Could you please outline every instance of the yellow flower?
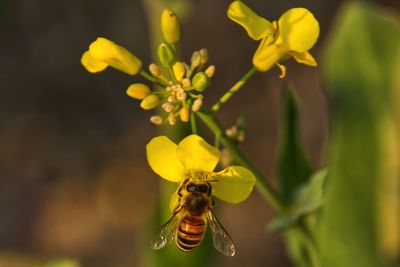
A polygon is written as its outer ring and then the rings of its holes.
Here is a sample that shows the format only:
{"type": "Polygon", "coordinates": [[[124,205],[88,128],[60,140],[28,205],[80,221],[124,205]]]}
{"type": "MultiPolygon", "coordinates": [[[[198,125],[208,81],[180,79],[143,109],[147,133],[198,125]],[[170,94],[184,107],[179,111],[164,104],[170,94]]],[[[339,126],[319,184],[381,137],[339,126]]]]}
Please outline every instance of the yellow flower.
{"type": "Polygon", "coordinates": [[[240,1],[233,1],[229,7],[227,13],[229,18],[244,27],[250,37],[255,40],[261,40],[260,44],[253,57],[253,65],[260,71],[267,71],[276,64],[282,70],[281,79],[285,76],[286,70],[285,66],[281,65],[280,62],[292,56],[299,63],[311,66],[317,66],[317,63],[313,57],[308,51],[313,47],[317,40],[319,35],[319,24],[311,12],[304,8],[293,8],[287,11],[279,18],[278,22],[274,21],[272,23],[256,14],[248,7],[240,1]]]}
{"type": "Polygon", "coordinates": [[[109,66],[110,66],[131,75],[135,75],[140,71],[142,63],[139,59],[124,48],[105,38],[99,37],[96,41],[92,42],[89,47],[89,50],[85,52],[82,56],[81,61],[82,65],[90,72],[94,73],[102,71],[109,66]]]}
{"type": "MultiPolygon", "coordinates": [[[[165,136],[159,136],[152,139],[146,146],[147,158],[149,164],[153,171],[163,178],[172,182],[181,183],[188,178],[197,179],[210,182],[212,189],[212,194],[216,197],[224,201],[231,203],[238,203],[243,201],[249,196],[253,189],[255,182],[255,177],[250,171],[243,167],[237,166],[230,166],[219,172],[213,172],[220,159],[220,154],[219,150],[209,144],[203,139],[196,135],[190,135],[184,139],[177,145],[165,136]]],[[[178,197],[176,192],[171,199],[171,211],[177,205],[178,197]]]]}

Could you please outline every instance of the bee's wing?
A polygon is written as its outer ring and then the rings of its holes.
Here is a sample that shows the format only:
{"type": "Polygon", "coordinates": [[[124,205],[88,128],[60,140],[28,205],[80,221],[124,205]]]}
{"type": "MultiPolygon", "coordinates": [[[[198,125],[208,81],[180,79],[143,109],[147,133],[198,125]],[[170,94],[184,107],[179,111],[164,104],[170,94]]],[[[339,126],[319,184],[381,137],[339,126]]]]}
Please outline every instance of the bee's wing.
{"type": "Polygon", "coordinates": [[[165,223],[158,229],[155,233],[151,242],[151,248],[157,250],[162,248],[166,245],[170,243],[174,238],[178,227],[180,218],[179,213],[180,212],[177,212],[165,223]]]}
{"type": "Polygon", "coordinates": [[[210,209],[208,212],[207,217],[210,227],[212,233],[213,243],[215,248],[222,253],[228,256],[234,256],[235,252],[235,250],[233,242],[231,238],[227,232],[218,220],[210,209]]]}

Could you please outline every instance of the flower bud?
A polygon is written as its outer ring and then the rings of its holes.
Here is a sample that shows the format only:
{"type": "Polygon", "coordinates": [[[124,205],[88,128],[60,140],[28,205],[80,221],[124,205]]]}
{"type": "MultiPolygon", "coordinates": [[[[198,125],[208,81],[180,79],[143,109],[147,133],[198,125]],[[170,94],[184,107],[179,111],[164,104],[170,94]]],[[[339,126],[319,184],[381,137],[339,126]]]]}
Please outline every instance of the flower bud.
{"type": "Polygon", "coordinates": [[[159,77],[161,75],[161,71],[158,65],[157,65],[153,63],[152,62],[149,66],[149,72],[150,72],[152,76],[157,77],[159,77]]]}
{"type": "Polygon", "coordinates": [[[210,65],[205,71],[205,74],[209,77],[211,78],[214,74],[215,72],[215,67],[214,65],[210,65]]]}
{"type": "Polygon", "coordinates": [[[155,95],[151,94],[147,96],[141,101],[140,107],[146,110],[149,110],[155,108],[159,103],[159,98],[155,95]]]}
{"type": "Polygon", "coordinates": [[[183,91],[185,90],[180,90],[182,91],[178,91],[176,94],[176,98],[181,101],[185,101],[187,97],[187,94],[183,91]]]}
{"type": "Polygon", "coordinates": [[[181,81],[183,78],[185,74],[186,70],[185,65],[181,62],[178,61],[173,65],[173,69],[174,75],[177,81],[181,81]]]}
{"type": "Polygon", "coordinates": [[[161,116],[156,115],[151,117],[150,116],[150,121],[155,124],[157,125],[161,125],[163,122],[163,120],[161,116]]]}
{"type": "Polygon", "coordinates": [[[191,59],[191,68],[193,69],[199,66],[201,62],[201,60],[200,53],[198,51],[194,51],[196,52],[193,52],[191,59]]]}
{"type": "Polygon", "coordinates": [[[173,103],[176,102],[176,96],[175,95],[172,95],[168,96],[167,100],[169,103],[173,103]]]}
{"type": "Polygon", "coordinates": [[[180,38],[180,31],[179,22],[175,14],[172,10],[168,9],[166,9],[162,12],[161,19],[161,28],[165,41],[169,43],[176,43],[180,38]]]}
{"type": "Polygon", "coordinates": [[[167,67],[171,67],[176,61],[176,53],[174,49],[169,45],[165,43],[162,43],[158,48],[158,56],[160,61],[163,65],[167,67]]]}
{"type": "Polygon", "coordinates": [[[199,52],[200,54],[200,62],[201,64],[205,64],[208,60],[208,50],[206,48],[202,48],[202,50],[201,48],[199,52]]]}
{"type": "Polygon", "coordinates": [[[199,111],[203,103],[203,100],[200,98],[196,99],[193,103],[192,107],[192,111],[196,112],[199,111]]]}
{"type": "Polygon", "coordinates": [[[203,72],[199,72],[193,77],[192,82],[192,84],[195,89],[200,92],[202,92],[205,90],[209,87],[211,82],[209,77],[203,72]]]}
{"type": "Polygon", "coordinates": [[[182,122],[188,122],[189,120],[190,112],[188,108],[188,107],[185,106],[181,108],[180,111],[180,118],[182,122]]]}
{"type": "Polygon", "coordinates": [[[173,113],[169,113],[168,118],[168,123],[171,125],[175,125],[176,123],[176,119],[174,114],[173,113]]]}
{"type": "Polygon", "coordinates": [[[184,78],[182,81],[182,86],[185,88],[190,88],[191,86],[191,82],[188,78],[184,78]]]}
{"type": "Polygon", "coordinates": [[[167,113],[169,113],[173,111],[175,107],[174,105],[169,102],[167,102],[163,104],[162,107],[167,113]]]}
{"type": "Polygon", "coordinates": [[[127,95],[133,98],[141,100],[143,99],[151,93],[151,92],[148,86],[144,84],[140,83],[134,83],[136,84],[131,84],[126,91],[127,95]]]}

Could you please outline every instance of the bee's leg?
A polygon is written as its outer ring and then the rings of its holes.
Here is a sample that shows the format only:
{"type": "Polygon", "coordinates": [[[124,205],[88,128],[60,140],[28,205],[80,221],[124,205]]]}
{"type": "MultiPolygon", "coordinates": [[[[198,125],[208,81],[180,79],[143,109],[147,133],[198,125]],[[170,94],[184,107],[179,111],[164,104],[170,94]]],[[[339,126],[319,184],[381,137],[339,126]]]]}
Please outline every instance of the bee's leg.
{"type": "Polygon", "coordinates": [[[208,182],[207,181],[208,189],[207,195],[210,196],[211,196],[212,191],[212,187],[210,183],[208,182]]]}
{"type": "Polygon", "coordinates": [[[214,199],[211,199],[211,206],[214,206],[215,204],[215,203],[214,199]]]}

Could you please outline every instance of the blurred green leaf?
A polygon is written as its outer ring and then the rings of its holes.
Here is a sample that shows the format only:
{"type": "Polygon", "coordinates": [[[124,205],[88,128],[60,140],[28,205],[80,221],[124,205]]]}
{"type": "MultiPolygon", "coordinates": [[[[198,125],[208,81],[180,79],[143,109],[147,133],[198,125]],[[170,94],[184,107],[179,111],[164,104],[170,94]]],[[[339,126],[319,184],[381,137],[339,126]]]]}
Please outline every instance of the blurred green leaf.
{"type": "Polygon", "coordinates": [[[321,257],[321,267],[351,267],[358,266],[369,267],[388,266],[378,251],[378,242],[376,232],[377,193],[380,170],[380,156],[383,140],[379,135],[383,120],[388,116],[388,105],[394,74],[394,69],[400,46],[400,32],[395,17],[378,7],[367,3],[355,2],[347,3],[340,11],[328,40],[329,45],[323,67],[324,76],[333,98],[332,130],[329,148],[329,180],[324,210],[319,221],[318,240],[321,257]]]}
{"type": "Polygon", "coordinates": [[[284,231],[288,229],[297,225],[302,217],[310,214],[316,211],[321,208],[324,202],[324,184],[328,173],[326,169],[323,169],[313,174],[307,183],[300,186],[294,194],[294,198],[293,207],[288,213],[278,215],[274,221],[268,225],[268,229],[272,231],[284,231]]]}
{"type": "Polygon", "coordinates": [[[292,227],[293,227],[298,223],[299,219],[299,218],[298,214],[294,213],[288,213],[290,214],[279,215],[270,223],[269,223],[267,228],[269,231],[280,232],[287,230],[292,227]]]}
{"type": "Polygon", "coordinates": [[[319,209],[323,205],[325,196],[324,191],[324,185],[328,172],[325,168],[315,173],[310,179],[308,183],[301,186],[297,191],[295,197],[296,213],[300,215],[305,215],[313,212],[319,209]]]}
{"type": "Polygon", "coordinates": [[[282,193],[282,196],[285,202],[290,203],[294,201],[294,194],[300,185],[306,182],[312,173],[311,168],[298,141],[298,131],[297,126],[298,114],[298,110],[294,94],[290,88],[286,87],[283,91],[283,110],[281,134],[280,135],[281,139],[278,163],[278,177],[280,181],[282,193]]]}

